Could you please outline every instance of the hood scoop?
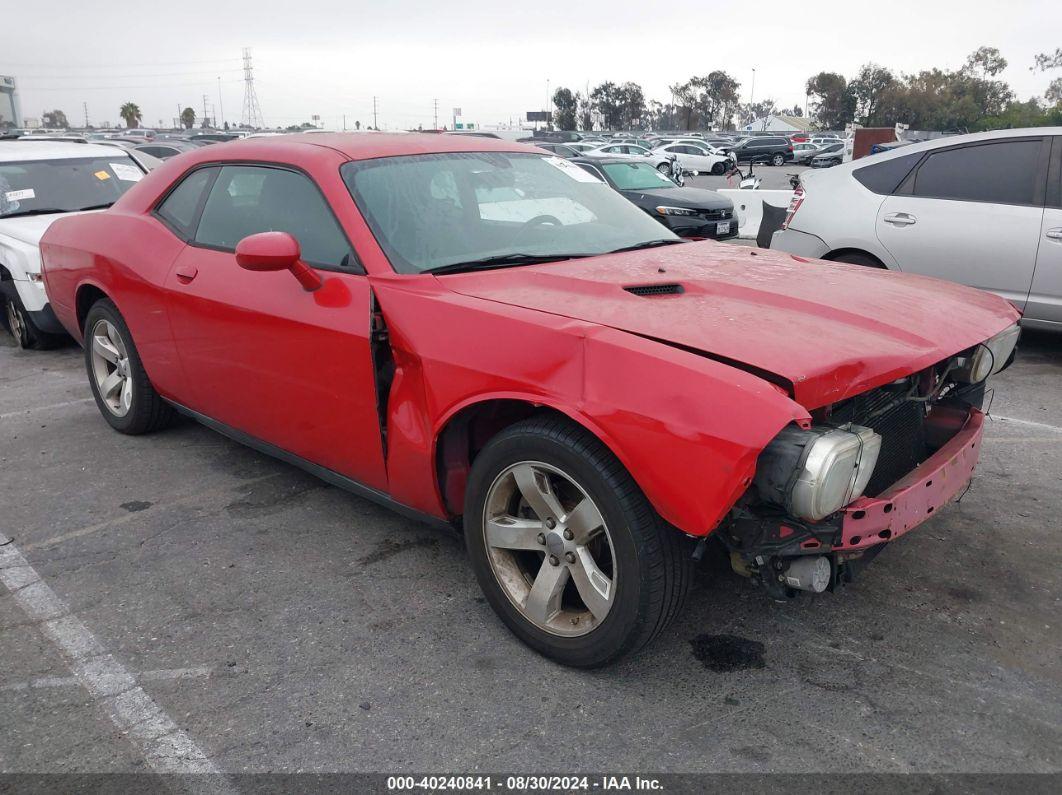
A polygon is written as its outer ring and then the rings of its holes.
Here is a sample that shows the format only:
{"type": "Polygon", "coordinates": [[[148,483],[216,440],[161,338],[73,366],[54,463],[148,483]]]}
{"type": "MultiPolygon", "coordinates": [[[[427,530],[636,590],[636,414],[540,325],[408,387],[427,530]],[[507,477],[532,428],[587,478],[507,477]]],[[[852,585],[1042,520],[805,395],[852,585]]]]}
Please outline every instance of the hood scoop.
{"type": "Polygon", "coordinates": [[[654,284],[626,286],[622,289],[634,295],[646,297],[653,297],[667,295],[677,295],[685,293],[685,289],[681,284],[675,283],[660,283],[654,284]]]}

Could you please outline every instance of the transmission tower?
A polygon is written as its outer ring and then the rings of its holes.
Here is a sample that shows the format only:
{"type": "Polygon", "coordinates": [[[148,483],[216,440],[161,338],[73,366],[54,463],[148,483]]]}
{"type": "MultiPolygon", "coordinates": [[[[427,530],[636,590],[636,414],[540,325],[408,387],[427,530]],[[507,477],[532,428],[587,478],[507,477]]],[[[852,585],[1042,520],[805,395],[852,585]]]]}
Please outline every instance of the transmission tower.
{"type": "Polygon", "coordinates": [[[260,128],[264,126],[261,110],[255,89],[251,53],[249,48],[243,48],[243,55],[245,88],[241,121],[244,126],[252,128],[260,128]]]}

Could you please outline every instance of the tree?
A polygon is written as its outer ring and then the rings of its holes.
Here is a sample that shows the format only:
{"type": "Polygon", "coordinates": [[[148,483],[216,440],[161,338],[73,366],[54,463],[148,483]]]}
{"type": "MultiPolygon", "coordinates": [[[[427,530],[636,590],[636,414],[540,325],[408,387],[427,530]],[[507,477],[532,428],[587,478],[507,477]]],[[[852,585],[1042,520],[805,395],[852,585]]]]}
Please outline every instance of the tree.
{"type": "Polygon", "coordinates": [[[1055,53],[1042,53],[1035,56],[1035,61],[1034,66],[1029,69],[1032,71],[1045,71],[1056,68],[1062,68],[1062,48],[1056,48],[1055,53]]]}
{"type": "Polygon", "coordinates": [[[126,102],[121,106],[119,114],[123,119],[127,125],[127,129],[135,128],[140,124],[142,117],[142,113],[138,105],[132,102],[126,102]]]}
{"type": "Polygon", "coordinates": [[[196,116],[195,110],[191,107],[185,107],[181,112],[180,119],[182,126],[187,129],[191,129],[195,126],[196,116]]]}
{"type": "Polygon", "coordinates": [[[862,65],[856,77],[848,83],[848,89],[852,96],[855,108],[855,119],[866,125],[876,121],[875,112],[878,108],[882,96],[895,82],[895,78],[890,70],[872,63],[862,65]]]}
{"type": "Polygon", "coordinates": [[[1045,93],[1045,99],[1050,106],[1054,107],[1062,105],[1062,77],[1053,79],[1045,93]]]}
{"type": "Polygon", "coordinates": [[[622,125],[622,101],[623,97],[620,87],[610,81],[606,81],[593,89],[590,94],[593,109],[602,114],[605,128],[611,130],[618,130],[622,125]]]}
{"type": "Polygon", "coordinates": [[[828,72],[821,72],[808,79],[806,86],[806,94],[815,97],[814,115],[819,126],[824,129],[842,129],[853,120],[855,102],[844,77],[840,74],[828,72]]]}
{"type": "Polygon", "coordinates": [[[690,80],[685,83],[679,84],[674,84],[669,87],[674,98],[674,103],[676,107],[676,112],[680,109],[685,118],[685,129],[692,129],[692,116],[695,111],[696,93],[696,88],[690,80]]]}
{"type": "Polygon", "coordinates": [[[619,106],[618,111],[621,127],[628,129],[633,129],[640,124],[646,109],[644,93],[640,85],[632,82],[626,82],[617,88],[617,101],[619,106]]]}
{"type": "Polygon", "coordinates": [[[360,121],[355,121],[355,129],[360,131],[361,127],[360,121]]]}
{"type": "Polygon", "coordinates": [[[688,83],[694,92],[692,100],[694,106],[701,117],[702,126],[710,128],[717,124],[721,127],[727,126],[739,102],[738,91],[741,84],[724,71],[716,70],[703,77],[692,77],[688,83]]]}
{"type": "Polygon", "coordinates": [[[554,115],[554,124],[558,130],[576,130],[577,101],[576,97],[570,89],[560,87],[553,93],[553,103],[555,107],[554,115]]]}
{"type": "Polygon", "coordinates": [[[997,75],[1007,68],[1007,62],[997,48],[982,46],[969,55],[962,71],[982,77],[991,77],[997,75]]]}
{"type": "Polygon", "coordinates": [[[593,104],[589,97],[581,93],[577,92],[575,96],[578,110],[577,111],[579,128],[584,131],[593,131],[593,104]]]}
{"type": "Polygon", "coordinates": [[[61,110],[56,109],[42,114],[42,126],[51,129],[64,129],[70,127],[65,113],[61,110]]]}
{"type": "Polygon", "coordinates": [[[797,117],[803,117],[804,113],[803,108],[799,104],[795,104],[793,108],[788,111],[786,111],[786,115],[797,117]]]}

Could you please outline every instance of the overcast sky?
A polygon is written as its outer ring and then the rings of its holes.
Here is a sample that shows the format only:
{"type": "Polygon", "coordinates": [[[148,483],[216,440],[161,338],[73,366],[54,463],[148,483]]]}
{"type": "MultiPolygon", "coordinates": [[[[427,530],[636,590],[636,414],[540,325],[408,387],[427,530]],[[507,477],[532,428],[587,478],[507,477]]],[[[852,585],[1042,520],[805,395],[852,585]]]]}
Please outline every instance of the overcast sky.
{"type": "Polygon", "coordinates": [[[78,0],[6,1],[0,15],[0,73],[18,78],[23,115],[38,118],[45,109],[62,108],[73,125],[83,123],[85,102],[90,122],[116,121],[123,101],[137,102],[148,125],[171,124],[179,106],[191,105],[202,116],[204,92],[210,113],[238,123],[244,94],[240,55],[243,47],[252,48],[257,94],[268,126],[304,122],[316,113],[327,128],[372,122],[373,95],[378,97],[380,127],[431,126],[437,97],[440,124],[449,123],[452,107],[461,106],[465,120],[489,126],[545,106],[548,84],[581,90],[605,80],[639,82],[649,99],[670,100],[669,84],[721,68],[740,80],[743,101],[749,97],[755,67],[755,99],[773,98],[781,105],[803,104],[806,77],[825,69],[851,76],[863,62],[873,61],[903,73],[933,67],[956,68],[980,44],[998,47],[1011,64],[1004,75],[1021,99],[1043,94],[1052,75],[1029,72],[1035,54],[1062,46],[1062,3],[1057,0],[929,0],[918,4],[856,0],[825,3],[748,0],[649,3],[644,0],[599,0],[593,3],[490,0],[298,0],[198,0],[137,4],[78,0]]]}

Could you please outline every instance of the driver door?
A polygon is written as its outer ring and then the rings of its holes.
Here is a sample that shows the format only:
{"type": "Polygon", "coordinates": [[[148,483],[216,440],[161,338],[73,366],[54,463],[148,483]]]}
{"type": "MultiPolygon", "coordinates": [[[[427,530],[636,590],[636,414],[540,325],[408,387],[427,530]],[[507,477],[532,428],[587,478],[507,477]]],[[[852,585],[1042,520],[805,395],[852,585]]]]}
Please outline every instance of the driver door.
{"type": "Polygon", "coordinates": [[[320,191],[308,175],[282,166],[228,165],[213,168],[189,241],[168,275],[166,285],[176,347],[188,381],[189,408],[245,435],[374,488],[387,490],[370,349],[371,292],[349,243],[320,191]],[[299,241],[302,259],[316,270],[324,285],[312,293],[305,290],[290,272],[250,272],[236,264],[235,245],[250,234],[274,230],[290,232],[299,241]]]}

